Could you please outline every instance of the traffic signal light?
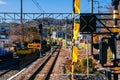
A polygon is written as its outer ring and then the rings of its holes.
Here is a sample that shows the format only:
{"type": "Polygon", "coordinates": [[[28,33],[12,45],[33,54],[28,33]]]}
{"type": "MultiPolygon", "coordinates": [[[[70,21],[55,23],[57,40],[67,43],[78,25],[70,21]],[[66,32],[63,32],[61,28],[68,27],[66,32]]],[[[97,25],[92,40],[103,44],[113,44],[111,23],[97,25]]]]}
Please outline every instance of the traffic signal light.
{"type": "Polygon", "coordinates": [[[99,56],[100,55],[99,57],[100,59],[100,63],[103,67],[104,63],[105,65],[107,61],[107,53],[108,45],[106,41],[101,41],[99,46],[100,50],[99,54],[100,52],[99,56]]]}
{"type": "Polygon", "coordinates": [[[39,33],[42,34],[42,24],[39,24],[39,33]]]}

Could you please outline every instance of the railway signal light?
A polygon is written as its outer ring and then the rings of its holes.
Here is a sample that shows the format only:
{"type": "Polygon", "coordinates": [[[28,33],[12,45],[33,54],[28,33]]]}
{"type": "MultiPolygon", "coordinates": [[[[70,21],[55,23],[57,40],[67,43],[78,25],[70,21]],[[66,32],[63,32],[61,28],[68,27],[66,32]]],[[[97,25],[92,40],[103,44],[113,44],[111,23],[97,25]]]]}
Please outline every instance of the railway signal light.
{"type": "Polygon", "coordinates": [[[93,58],[98,61],[99,59],[99,53],[95,53],[97,54],[93,54],[93,58]]]}
{"type": "Polygon", "coordinates": [[[103,66],[107,61],[107,53],[108,45],[106,41],[101,41],[97,43],[93,43],[93,46],[94,48],[99,50],[98,53],[94,54],[93,53],[93,58],[100,61],[100,64],[103,66]]]}
{"type": "Polygon", "coordinates": [[[92,15],[81,15],[80,18],[80,32],[85,32],[92,33],[96,31],[96,16],[92,15]]]}
{"type": "Polygon", "coordinates": [[[115,38],[110,38],[108,41],[108,43],[110,47],[110,49],[113,55],[114,54],[115,56],[116,52],[116,48],[115,43],[115,38]]]}
{"type": "Polygon", "coordinates": [[[100,64],[102,64],[102,65],[106,64],[107,60],[107,53],[108,45],[106,41],[101,41],[99,46],[100,50],[99,54],[100,53],[99,59],[100,57],[100,64]]]}
{"type": "Polygon", "coordinates": [[[99,42],[95,43],[93,43],[93,46],[95,49],[99,49],[99,42]]]}

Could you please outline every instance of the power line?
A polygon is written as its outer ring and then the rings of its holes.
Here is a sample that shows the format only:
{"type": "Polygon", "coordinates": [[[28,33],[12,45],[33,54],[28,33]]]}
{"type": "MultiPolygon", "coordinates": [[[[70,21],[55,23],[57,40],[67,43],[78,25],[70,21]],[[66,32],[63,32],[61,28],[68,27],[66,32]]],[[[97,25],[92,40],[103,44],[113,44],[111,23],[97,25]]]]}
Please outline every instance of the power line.
{"type": "Polygon", "coordinates": [[[32,1],[41,12],[46,13],[39,4],[36,0],[32,0],[32,1]]]}
{"type": "Polygon", "coordinates": [[[43,10],[43,9],[37,1],[35,0],[39,7],[40,9],[41,7],[41,9],[45,14],[45,10],[43,10]]]}
{"type": "Polygon", "coordinates": [[[33,2],[36,6],[41,12],[45,13],[45,11],[44,11],[36,0],[32,0],[33,2]]]}

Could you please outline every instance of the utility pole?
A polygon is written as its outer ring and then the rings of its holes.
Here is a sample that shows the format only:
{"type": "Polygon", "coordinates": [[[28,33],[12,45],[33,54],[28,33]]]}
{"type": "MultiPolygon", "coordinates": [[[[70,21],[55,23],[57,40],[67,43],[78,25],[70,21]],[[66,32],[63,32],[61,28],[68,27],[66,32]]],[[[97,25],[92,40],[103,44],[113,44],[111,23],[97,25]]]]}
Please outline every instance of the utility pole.
{"type": "MultiPolygon", "coordinates": [[[[42,43],[43,35],[42,33],[43,29],[43,24],[41,22],[38,26],[39,28],[40,40],[41,47],[42,45],[43,47],[42,43]]],[[[38,50],[40,51],[40,53],[39,57],[42,57],[42,47],[38,50]]]]}
{"type": "MultiPolygon", "coordinates": [[[[92,15],[93,13],[93,0],[90,0],[90,11],[92,15]]],[[[93,54],[93,34],[91,34],[91,54],[93,54]]]]}
{"type": "Polygon", "coordinates": [[[90,0],[90,12],[93,13],[93,0],[90,0]]]}
{"type": "MultiPolygon", "coordinates": [[[[86,35],[86,40],[87,44],[86,47],[86,51],[87,63],[87,76],[89,79],[89,59],[88,61],[89,56],[87,55],[89,55],[88,50],[88,35],[86,35]]],[[[91,34],[91,50],[90,54],[93,54],[93,34],[91,34]]],[[[93,14],[93,0],[90,0],[90,13],[93,14]]]]}
{"type": "MultiPolygon", "coordinates": [[[[113,32],[118,33],[119,32],[117,28],[116,27],[118,26],[118,22],[117,21],[119,18],[119,13],[118,8],[119,2],[120,0],[112,0],[113,10],[113,17],[114,23],[113,28],[114,26],[113,31],[113,32]]],[[[113,62],[114,68],[118,66],[117,57],[116,55],[117,53],[112,54],[114,55],[114,61],[113,62]]],[[[115,73],[115,70],[113,74],[114,74],[114,80],[118,80],[118,73],[115,73]]],[[[115,35],[117,35],[116,33],[115,35]]]]}
{"type": "Polygon", "coordinates": [[[21,20],[20,18],[21,25],[21,27],[22,31],[21,29],[22,36],[22,40],[21,38],[22,42],[21,40],[22,44],[24,41],[24,32],[23,19],[23,0],[21,0],[21,20]]]}
{"type": "Polygon", "coordinates": [[[66,16],[65,27],[65,35],[66,45],[67,47],[67,32],[68,22],[68,18],[66,16]]]}

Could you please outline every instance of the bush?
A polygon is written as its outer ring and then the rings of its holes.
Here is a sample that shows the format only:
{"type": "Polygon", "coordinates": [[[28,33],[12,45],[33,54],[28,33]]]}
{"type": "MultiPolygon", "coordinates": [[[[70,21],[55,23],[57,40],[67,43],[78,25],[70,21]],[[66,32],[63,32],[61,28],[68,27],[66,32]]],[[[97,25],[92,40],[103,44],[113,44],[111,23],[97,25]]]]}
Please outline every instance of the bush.
{"type": "Polygon", "coordinates": [[[89,73],[94,73],[94,69],[93,68],[89,68],[89,73]]]}
{"type": "Polygon", "coordinates": [[[67,74],[71,74],[71,72],[67,67],[63,68],[65,69],[65,73],[67,74]]]}
{"type": "Polygon", "coordinates": [[[86,49],[86,44],[84,43],[80,43],[78,46],[78,47],[81,51],[81,49],[86,49]]]}
{"type": "Polygon", "coordinates": [[[32,53],[33,51],[29,49],[19,49],[21,50],[17,50],[16,53],[16,54],[20,56],[21,55],[27,55],[32,53]]]}
{"type": "Polygon", "coordinates": [[[74,72],[77,73],[81,73],[83,69],[82,67],[81,69],[82,66],[80,61],[79,60],[76,64],[75,62],[75,68],[74,72]]]}
{"type": "MultiPolygon", "coordinates": [[[[82,59],[82,65],[85,66],[87,65],[87,59],[82,59]]],[[[89,66],[93,66],[92,65],[93,60],[90,58],[88,58],[89,64],[89,66]]]]}
{"type": "Polygon", "coordinates": [[[57,42],[53,42],[52,45],[53,46],[57,46],[57,42]]]}
{"type": "MultiPolygon", "coordinates": [[[[77,74],[81,73],[86,74],[87,72],[87,59],[85,58],[81,60],[79,60],[75,63],[74,64],[74,73],[77,74]]],[[[93,73],[97,74],[96,73],[98,74],[98,72],[94,67],[92,58],[88,58],[89,62],[89,73],[91,74],[95,74],[93,73]]],[[[73,60],[66,60],[65,64],[65,68],[64,69],[66,74],[70,74],[71,71],[72,73],[71,69],[72,63],[71,65],[72,61],[73,60]]]]}

